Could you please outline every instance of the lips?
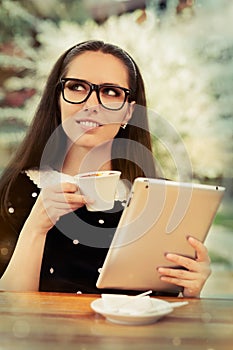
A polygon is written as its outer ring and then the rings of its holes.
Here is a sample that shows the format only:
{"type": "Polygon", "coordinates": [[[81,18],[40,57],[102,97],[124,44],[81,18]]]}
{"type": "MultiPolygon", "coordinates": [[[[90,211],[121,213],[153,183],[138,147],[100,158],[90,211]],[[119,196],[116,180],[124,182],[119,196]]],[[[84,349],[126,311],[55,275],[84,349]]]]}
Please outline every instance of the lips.
{"type": "Polygon", "coordinates": [[[82,128],[90,130],[89,129],[97,128],[102,126],[103,125],[95,121],[87,120],[78,120],[77,122],[82,128]]]}

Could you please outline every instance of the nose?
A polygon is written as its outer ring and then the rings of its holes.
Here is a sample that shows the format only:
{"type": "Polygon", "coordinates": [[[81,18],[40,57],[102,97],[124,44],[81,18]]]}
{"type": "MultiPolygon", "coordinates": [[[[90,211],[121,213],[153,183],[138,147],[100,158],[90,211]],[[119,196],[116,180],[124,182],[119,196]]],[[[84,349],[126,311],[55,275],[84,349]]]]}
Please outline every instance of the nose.
{"type": "Polygon", "coordinates": [[[84,110],[90,110],[88,111],[92,110],[94,112],[98,112],[99,110],[99,103],[97,95],[97,92],[96,91],[92,91],[91,95],[89,97],[84,103],[84,110]]]}

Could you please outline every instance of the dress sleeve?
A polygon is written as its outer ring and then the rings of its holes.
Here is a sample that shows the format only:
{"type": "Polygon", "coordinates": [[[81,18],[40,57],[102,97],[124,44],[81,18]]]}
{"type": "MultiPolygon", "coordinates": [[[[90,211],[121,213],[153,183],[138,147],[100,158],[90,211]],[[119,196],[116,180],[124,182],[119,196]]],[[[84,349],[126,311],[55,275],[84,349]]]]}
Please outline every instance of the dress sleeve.
{"type": "Polygon", "coordinates": [[[0,278],[5,270],[10,260],[13,253],[21,230],[35,202],[40,191],[34,183],[29,179],[25,173],[21,173],[13,185],[10,191],[9,199],[8,204],[8,216],[4,217],[0,215],[0,278]]]}

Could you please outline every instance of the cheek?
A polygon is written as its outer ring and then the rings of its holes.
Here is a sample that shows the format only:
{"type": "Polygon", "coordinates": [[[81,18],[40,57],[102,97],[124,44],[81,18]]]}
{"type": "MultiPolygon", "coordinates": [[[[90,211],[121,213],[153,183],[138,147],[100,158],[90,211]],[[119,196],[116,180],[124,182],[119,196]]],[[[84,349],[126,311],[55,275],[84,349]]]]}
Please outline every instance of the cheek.
{"type": "Polygon", "coordinates": [[[103,131],[102,133],[104,138],[109,139],[109,140],[114,138],[117,134],[118,133],[120,128],[119,124],[110,124],[108,125],[107,125],[103,127],[103,131]]]}
{"type": "Polygon", "coordinates": [[[71,104],[66,102],[61,98],[60,99],[59,103],[60,107],[61,115],[61,119],[62,121],[66,120],[72,116],[74,115],[81,110],[81,109],[80,105],[71,104]]]}

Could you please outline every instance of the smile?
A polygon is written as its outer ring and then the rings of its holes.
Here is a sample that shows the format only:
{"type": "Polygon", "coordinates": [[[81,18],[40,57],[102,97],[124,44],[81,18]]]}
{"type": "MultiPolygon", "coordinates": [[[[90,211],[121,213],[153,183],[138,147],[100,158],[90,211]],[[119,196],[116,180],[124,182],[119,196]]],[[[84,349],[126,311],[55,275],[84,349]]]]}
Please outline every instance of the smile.
{"type": "Polygon", "coordinates": [[[102,124],[92,121],[86,120],[84,121],[77,121],[77,123],[86,128],[94,128],[102,126],[102,124]]]}

